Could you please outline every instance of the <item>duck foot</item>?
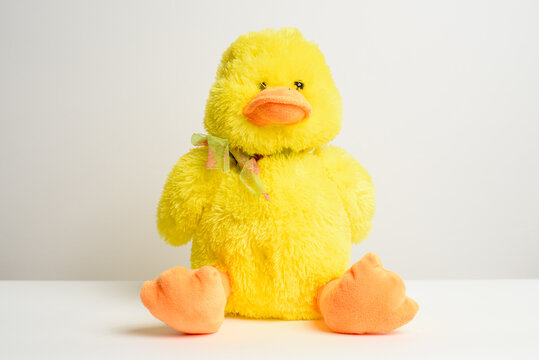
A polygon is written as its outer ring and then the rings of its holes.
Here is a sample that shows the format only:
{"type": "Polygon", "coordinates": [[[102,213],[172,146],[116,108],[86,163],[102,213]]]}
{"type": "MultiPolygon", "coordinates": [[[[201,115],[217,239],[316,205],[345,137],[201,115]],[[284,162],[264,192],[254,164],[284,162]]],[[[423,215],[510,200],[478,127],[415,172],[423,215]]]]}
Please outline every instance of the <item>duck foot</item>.
{"type": "Polygon", "coordinates": [[[317,299],[317,303],[327,326],[335,332],[355,334],[378,333],[386,333],[404,325],[413,319],[419,308],[416,302],[405,295],[405,287],[401,278],[396,274],[383,268],[379,257],[373,253],[369,253],[351,267],[341,278],[330,281],[320,290],[317,299]]]}
{"type": "Polygon", "coordinates": [[[228,276],[212,266],[204,266],[196,270],[192,270],[182,267],[174,267],[164,272],[152,281],[146,281],[143,285],[140,295],[142,302],[155,317],[164,322],[173,329],[189,334],[207,334],[217,332],[224,319],[224,311],[230,288],[228,276]]]}

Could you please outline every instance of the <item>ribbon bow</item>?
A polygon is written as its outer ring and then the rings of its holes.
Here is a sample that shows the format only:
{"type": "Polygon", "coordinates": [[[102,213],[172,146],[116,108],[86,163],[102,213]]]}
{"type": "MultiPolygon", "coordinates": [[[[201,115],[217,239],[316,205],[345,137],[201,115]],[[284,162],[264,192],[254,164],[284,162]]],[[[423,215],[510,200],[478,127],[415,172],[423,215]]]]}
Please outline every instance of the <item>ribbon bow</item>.
{"type": "Polygon", "coordinates": [[[259,175],[260,171],[255,157],[251,157],[247,154],[236,148],[229,147],[228,140],[214,136],[196,133],[191,136],[191,143],[195,146],[208,146],[208,155],[206,165],[206,169],[218,169],[225,173],[229,172],[231,166],[237,166],[240,170],[240,179],[245,186],[255,195],[263,195],[268,202],[270,198],[261,181],[259,175]]]}

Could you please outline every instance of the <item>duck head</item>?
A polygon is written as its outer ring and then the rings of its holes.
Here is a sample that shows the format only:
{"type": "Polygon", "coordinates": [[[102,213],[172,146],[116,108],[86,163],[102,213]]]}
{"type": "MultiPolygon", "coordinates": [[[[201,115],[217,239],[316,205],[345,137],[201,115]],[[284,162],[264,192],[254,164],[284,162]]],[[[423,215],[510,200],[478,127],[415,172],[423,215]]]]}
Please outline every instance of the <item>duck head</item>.
{"type": "Polygon", "coordinates": [[[278,30],[268,29],[257,32],[250,32],[241,36],[225,51],[207,102],[204,124],[208,134],[228,139],[230,146],[238,148],[249,154],[269,155],[285,151],[300,151],[309,150],[324,145],[333,139],[340,130],[342,119],[342,104],[341,99],[323,55],[315,44],[306,40],[297,29],[285,28],[278,30]]]}

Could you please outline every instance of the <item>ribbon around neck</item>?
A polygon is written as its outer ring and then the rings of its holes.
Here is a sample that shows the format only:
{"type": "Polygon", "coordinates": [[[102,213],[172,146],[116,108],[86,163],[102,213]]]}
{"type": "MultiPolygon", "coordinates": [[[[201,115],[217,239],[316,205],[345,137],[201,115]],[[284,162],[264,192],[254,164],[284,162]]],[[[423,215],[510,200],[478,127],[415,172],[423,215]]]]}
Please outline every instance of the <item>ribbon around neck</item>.
{"type": "Polygon", "coordinates": [[[196,133],[191,136],[191,143],[195,146],[208,146],[208,155],[206,165],[206,169],[216,169],[220,170],[224,173],[229,173],[231,166],[237,166],[240,171],[239,177],[243,184],[255,195],[263,195],[268,202],[270,199],[259,176],[260,170],[255,157],[252,157],[236,148],[231,148],[227,139],[225,139],[210,135],[196,133]]]}

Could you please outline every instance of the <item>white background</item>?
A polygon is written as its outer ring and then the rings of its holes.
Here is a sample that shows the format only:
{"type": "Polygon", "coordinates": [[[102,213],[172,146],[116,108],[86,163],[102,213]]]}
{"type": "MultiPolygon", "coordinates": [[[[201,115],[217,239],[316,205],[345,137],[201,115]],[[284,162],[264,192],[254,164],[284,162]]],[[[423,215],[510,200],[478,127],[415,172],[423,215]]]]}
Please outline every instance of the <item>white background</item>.
{"type": "Polygon", "coordinates": [[[343,132],[333,141],[359,159],[373,176],[378,196],[374,228],[369,239],[352,250],[353,262],[369,251],[378,252],[387,267],[410,279],[539,277],[539,169],[539,45],[539,3],[532,1],[301,1],[182,1],[0,1],[0,279],[148,279],[175,265],[189,266],[190,247],[174,248],[159,240],[154,226],[155,210],[163,184],[176,159],[188,150],[191,133],[202,130],[203,109],[222,52],[239,34],[268,27],[297,26],[307,38],[316,41],[326,56],[344,100],[343,132]]]}

